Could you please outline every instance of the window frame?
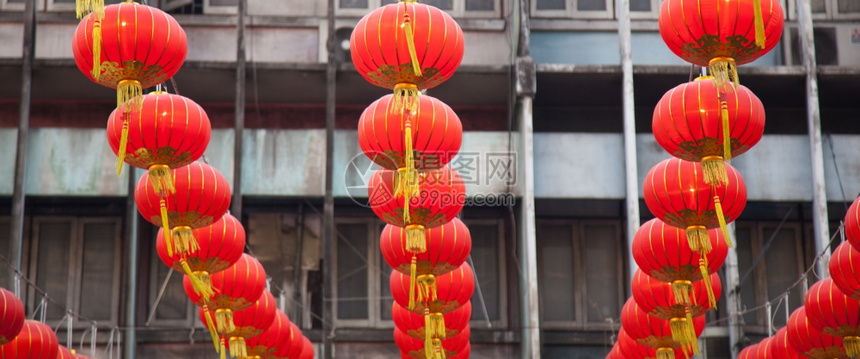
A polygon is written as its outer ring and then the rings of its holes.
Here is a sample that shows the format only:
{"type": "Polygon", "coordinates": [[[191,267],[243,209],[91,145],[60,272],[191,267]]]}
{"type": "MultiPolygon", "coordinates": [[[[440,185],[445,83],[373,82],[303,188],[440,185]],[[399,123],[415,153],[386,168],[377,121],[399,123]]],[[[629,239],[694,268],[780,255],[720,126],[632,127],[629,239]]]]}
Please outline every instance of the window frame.
{"type": "MultiPolygon", "coordinates": [[[[499,18],[501,15],[502,0],[492,0],[494,3],[494,9],[489,11],[473,10],[466,10],[465,0],[452,0],[452,9],[448,10],[442,10],[455,18],[499,18]]],[[[377,8],[382,7],[382,0],[368,0],[368,8],[340,8],[340,1],[336,1],[335,15],[344,17],[349,16],[362,17],[377,8]]]]}
{"type": "MultiPolygon", "coordinates": [[[[113,254],[115,259],[114,265],[111,297],[110,320],[98,320],[99,325],[103,327],[110,327],[118,325],[120,317],[119,308],[119,301],[121,284],[122,244],[122,230],[124,222],[122,217],[88,217],[66,216],[37,216],[32,219],[32,228],[29,241],[25,246],[31,248],[27,254],[30,280],[38,282],[38,265],[40,224],[45,223],[70,223],[71,228],[68,252],[69,264],[67,282],[67,290],[64,307],[77,314],[81,312],[84,244],[84,233],[86,224],[95,223],[115,223],[114,238],[115,246],[113,254]]],[[[33,288],[28,288],[28,308],[36,308],[42,297],[33,288]]],[[[49,320],[49,325],[57,326],[63,320],[49,320]]],[[[89,323],[79,323],[75,326],[81,328],[88,327],[89,323]]],[[[51,298],[55,301],[59,302],[59,298],[51,298]]]]}
{"type": "MultiPolygon", "coordinates": [[[[617,323],[588,322],[585,299],[588,294],[585,257],[585,229],[586,225],[610,226],[615,228],[616,234],[616,245],[620,250],[615,251],[616,259],[616,269],[619,274],[616,286],[619,305],[626,301],[627,292],[625,287],[626,273],[624,269],[624,258],[623,254],[625,247],[622,224],[620,220],[604,219],[544,219],[536,218],[536,229],[546,225],[565,225],[571,227],[573,236],[570,240],[572,244],[574,279],[575,283],[583,283],[574,287],[574,314],[576,319],[572,321],[562,320],[546,320],[544,314],[546,309],[543,303],[543,295],[539,295],[540,307],[540,325],[542,329],[581,330],[616,330],[617,323]]],[[[542,289],[544,281],[538,272],[538,286],[542,289]]],[[[542,251],[537,250],[538,262],[542,262],[542,251]]]]}
{"type": "MultiPolygon", "coordinates": [[[[182,275],[171,268],[167,268],[160,259],[157,253],[156,247],[152,244],[151,248],[151,254],[149,275],[148,298],[147,315],[153,312],[153,318],[150,324],[155,326],[176,327],[187,327],[202,328],[203,326],[198,317],[198,308],[189,300],[185,300],[186,310],[186,319],[158,319],[154,313],[155,305],[159,293],[164,282],[158,278],[158,268],[165,268],[172,272],[172,276],[182,275]]],[[[158,230],[157,227],[152,230],[152,243],[156,242],[158,230]]],[[[163,305],[159,302],[158,305],[163,305]]]]}
{"type": "MultiPolygon", "coordinates": [[[[0,0],[0,10],[7,11],[23,11],[27,0],[23,1],[19,3],[10,2],[9,0],[0,0]]],[[[45,2],[41,1],[36,2],[37,11],[45,11],[45,2]]],[[[72,11],[74,11],[74,4],[72,4],[72,11]]],[[[47,0],[52,2],[54,0],[47,0]]]]}
{"type": "MultiPolygon", "coordinates": [[[[496,257],[498,262],[499,284],[499,293],[494,293],[498,296],[499,302],[499,319],[480,319],[470,320],[470,327],[477,329],[482,329],[503,328],[507,326],[508,320],[508,298],[506,270],[505,269],[507,265],[504,254],[505,237],[504,222],[502,219],[467,219],[463,221],[467,228],[473,225],[495,225],[498,227],[497,238],[497,249],[496,257]]],[[[472,301],[473,314],[476,311],[483,311],[480,303],[472,301]]],[[[487,270],[479,268],[475,269],[473,263],[470,252],[468,259],[469,266],[472,266],[476,276],[478,270],[487,270]]],[[[477,296],[477,285],[479,284],[476,280],[476,290],[472,297],[477,296]]],[[[483,291],[481,295],[487,296],[483,291]]]]}
{"type": "MultiPolygon", "coordinates": [[[[637,11],[629,10],[630,18],[637,20],[657,20],[659,17],[662,0],[650,0],[651,6],[651,10],[646,12],[647,11],[637,11]]],[[[617,19],[617,16],[614,17],[617,19]]]]}
{"type": "MultiPolygon", "coordinates": [[[[532,17],[541,18],[566,18],[596,20],[607,20],[616,18],[616,9],[613,1],[609,0],[604,0],[606,4],[606,10],[600,11],[587,11],[577,10],[577,0],[565,0],[565,9],[561,10],[539,10],[537,6],[537,1],[531,1],[531,11],[532,17]]],[[[644,18],[650,18],[650,13],[644,18]]],[[[652,11],[658,11],[652,8],[652,11]]]]}
{"type": "Polygon", "coordinates": [[[204,0],[203,5],[203,14],[216,14],[220,15],[224,14],[229,15],[236,15],[238,12],[238,5],[212,5],[210,0],[204,0]]]}
{"type": "Polygon", "coordinates": [[[379,249],[379,237],[384,223],[376,217],[346,217],[334,219],[335,234],[338,238],[333,242],[332,255],[333,259],[332,274],[335,279],[333,287],[332,303],[335,323],[338,327],[349,328],[394,328],[393,320],[382,320],[381,305],[382,298],[381,287],[381,265],[385,265],[379,249]],[[339,276],[338,259],[338,248],[342,239],[337,229],[339,224],[364,224],[367,232],[367,262],[368,314],[367,319],[339,319],[338,312],[338,306],[340,299],[338,291],[337,280],[339,276]]]}

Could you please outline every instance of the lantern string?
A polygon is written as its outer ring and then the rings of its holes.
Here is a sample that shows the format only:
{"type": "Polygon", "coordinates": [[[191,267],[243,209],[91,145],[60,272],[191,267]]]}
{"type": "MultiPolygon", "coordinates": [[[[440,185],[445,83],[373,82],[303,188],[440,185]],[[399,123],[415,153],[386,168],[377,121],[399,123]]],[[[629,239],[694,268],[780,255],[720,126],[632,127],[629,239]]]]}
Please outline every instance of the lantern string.
{"type": "Polygon", "coordinates": [[[758,264],[764,256],[788,218],[793,212],[795,206],[791,206],[777,227],[773,231],[770,237],[757,256],[749,268],[741,279],[736,286],[735,291],[740,291],[740,287],[744,284],[758,264]]]}
{"type": "Polygon", "coordinates": [[[833,136],[829,131],[825,131],[824,136],[827,140],[828,145],[830,149],[832,159],[834,167],[842,197],[844,207],[847,212],[849,207],[842,180],[840,174],[838,163],[837,161],[833,144],[833,136]]]}

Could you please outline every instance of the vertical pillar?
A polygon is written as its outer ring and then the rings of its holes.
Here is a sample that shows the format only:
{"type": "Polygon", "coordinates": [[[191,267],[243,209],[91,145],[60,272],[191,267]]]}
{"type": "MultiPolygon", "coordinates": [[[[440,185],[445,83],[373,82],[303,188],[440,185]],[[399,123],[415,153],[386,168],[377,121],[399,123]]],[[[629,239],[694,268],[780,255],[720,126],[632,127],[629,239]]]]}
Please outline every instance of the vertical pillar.
{"type": "Polygon", "coordinates": [[[26,1],[23,20],[24,26],[24,31],[22,53],[22,81],[17,138],[17,143],[12,205],[12,216],[10,240],[10,259],[16,271],[10,271],[10,283],[13,287],[13,291],[20,299],[22,295],[19,278],[16,272],[21,272],[23,237],[23,229],[25,198],[25,180],[28,136],[31,101],[32,77],[32,66],[35,53],[36,9],[35,1],[26,1]]]}
{"type": "Polygon", "coordinates": [[[242,157],[244,133],[245,107],[246,88],[245,87],[246,77],[245,20],[247,0],[239,0],[237,14],[237,54],[236,77],[235,119],[234,128],[234,156],[233,179],[231,210],[232,214],[241,222],[243,218],[242,213],[243,204],[242,199],[241,181],[242,177],[242,157]]]}
{"type": "Polygon", "coordinates": [[[809,0],[798,0],[797,4],[799,36],[803,52],[803,61],[806,73],[807,111],[807,118],[811,157],[813,201],[812,212],[816,253],[824,253],[817,263],[817,273],[823,278],[829,277],[829,269],[830,252],[828,248],[830,237],[829,230],[823,155],[817,75],[811,6],[809,0]]]}
{"type": "Polygon", "coordinates": [[[623,121],[623,131],[625,162],[625,181],[626,197],[625,202],[627,221],[627,249],[629,270],[628,283],[632,279],[637,267],[632,255],[632,245],[634,236],[640,225],[637,161],[633,77],[632,51],[629,0],[616,0],[622,77],[623,121]]]}
{"type": "Polygon", "coordinates": [[[126,203],[126,225],[125,229],[126,247],[126,256],[125,260],[126,266],[125,294],[126,298],[125,313],[125,325],[127,328],[124,335],[124,359],[135,359],[136,355],[136,317],[138,308],[137,301],[139,255],[138,252],[139,246],[138,239],[138,216],[134,193],[138,177],[138,169],[129,166],[128,175],[128,191],[126,203]]]}
{"type": "Polygon", "coordinates": [[[322,290],[323,304],[323,359],[331,359],[335,357],[334,348],[335,331],[333,305],[335,284],[333,256],[334,234],[333,170],[336,93],[337,61],[336,52],[335,0],[328,0],[327,19],[328,35],[326,45],[328,58],[326,77],[326,154],[325,187],[322,248],[323,254],[323,286],[322,290]]]}
{"type": "MultiPolygon", "coordinates": [[[[730,247],[724,264],[725,272],[725,286],[727,295],[726,297],[727,303],[729,334],[730,358],[735,359],[739,355],[741,340],[745,336],[739,323],[740,319],[741,303],[739,283],[740,280],[739,275],[737,251],[736,247],[730,247]]],[[[731,223],[727,225],[730,233],[735,239],[735,224],[731,223]]]]}

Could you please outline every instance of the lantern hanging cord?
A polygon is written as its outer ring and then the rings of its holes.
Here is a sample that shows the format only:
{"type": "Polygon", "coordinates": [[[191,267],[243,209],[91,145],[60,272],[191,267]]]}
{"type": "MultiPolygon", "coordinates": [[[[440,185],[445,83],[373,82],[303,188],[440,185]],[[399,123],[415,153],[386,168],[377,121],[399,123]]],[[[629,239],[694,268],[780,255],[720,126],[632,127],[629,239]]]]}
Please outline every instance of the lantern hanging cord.
{"type": "Polygon", "coordinates": [[[849,206],[843,185],[843,182],[841,178],[837,161],[833,144],[833,138],[830,132],[825,131],[824,136],[827,140],[830,149],[836,176],[838,180],[839,186],[841,192],[843,204],[846,211],[848,210],[849,206]]]}
{"type": "Polygon", "coordinates": [[[766,253],[775,239],[780,230],[783,226],[793,211],[795,206],[791,206],[777,227],[776,227],[768,240],[752,263],[750,267],[738,283],[736,291],[740,292],[739,288],[742,286],[752,273],[766,253]]]}

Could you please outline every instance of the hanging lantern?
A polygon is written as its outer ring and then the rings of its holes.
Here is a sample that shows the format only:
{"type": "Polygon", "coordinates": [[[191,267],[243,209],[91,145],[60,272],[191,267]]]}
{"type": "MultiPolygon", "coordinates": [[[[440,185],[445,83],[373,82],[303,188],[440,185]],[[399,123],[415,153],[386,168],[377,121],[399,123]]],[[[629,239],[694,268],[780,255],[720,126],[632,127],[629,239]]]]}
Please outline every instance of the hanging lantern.
{"type": "Polygon", "coordinates": [[[135,191],[135,201],[142,216],[155,225],[170,229],[170,241],[166,241],[167,256],[173,256],[174,247],[181,256],[196,252],[199,248],[193,233],[193,229],[209,226],[220,219],[228,210],[231,200],[231,190],[226,180],[217,169],[201,162],[195,162],[190,165],[171,170],[171,174],[176,192],[167,198],[159,196],[148,173],[144,174],[138,182],[135,191]]]}
{"type": "Polygon", "coordinates": [[[264,331],[256,336],[246,339],[247,354],[247,358],[252,359],[259,359],[264,358],[273,353],[281,346],[287,346],[291,344],[290,322],[287,316],[281,310],[276,309],[274,315],[274,319],[270,326],[264,331]]]}
{"type": "Polygon", "coordinates": [[[0,346],[11,342],[22,330],[26,318],[23,304],[15,294],[3,288],[0,288],[0,346]]]}
{"type": "Polygon", "coordinates": [[[849,297],[839,290],[830,278],[826,278],[817,282],[810,287],[805,298],[804,306],[808,317],[808,321],[811,326],[829,335],[841,337],[843,341],[843,346],[848,357],[855,359],[860,358],[860,301],[849,297]]]}
{"type": "Polygon", "coordinates": [[[756,353],[757,355],[758,344],[753,344],[755,345],[748,346],[742,349],[738,355],[738,359],[757,359],[756,353]]]}
{"type": "Polygon", "coordinates": [[[849,243],[851,243],[854,248],[860,250],[860,197],[857,197],[847,211],[844,220],[845,236],[849,243]]]}
{"type": "Polygon", "coordinates": [[[385,88],[394,90],[394,104],[392,111],[404,110],[411,112],[416,110],[419,91],[435,87],[450,78],[459,66],[464,54],[464,37],[461,29],[451,16],[435,7],[411,1],[404,1],[379,7],[362,18],[355,27],[350,38],[350,47],[351,57],[357,71],[371,84],[385,88]]]}
{"type": "Polygon", "coordinates": [[[857,251],[849,242],[844,242],[837,247],[831,256],[829,264],[829,270],[832,281],[844,294],[856,300],[860,300],[860,270],[860,251],[857,251]]]}
{"type": "MultiPolygon", "coordinates": [[[[247,308],[233,312],[233,321],[235,329],[229,332],[219,332],[220,338],[220,352],[224,352],[227,342],[229,342],[229,350],[232,358],[243,358],[249,357],[247,341],[263,333],[272,326],[276,316],[277,304],[273,295],[268,290],[264,290],[263,293],[255,303],[247,308]]],[[[207,322],[207,315],[218,315],[210,309],[199,308],[199,315],[203,323],[207,322]]]]}
{"type": "MultiPolygon", "coordinates": [[[[681,348],[688,354],[698,354],[699,350],[696,341],[688,345],[683,345],[674,340],[672,335],[669,321],[665,320],[649,315],[636,304],[635,300],[631,296],[622,308],[621,317],[622,326],[626,333],[633,339],[642,344],[655,349],[669,348],[676,349],[681,348]]],[[[695,338],[702,334],[705,324],[705,320],[704,316],[693,318],[693,323],[695,338]]],[[[661,352],[658,350],[658,359],[673,358],[665,350],[661,352]]]]}
{"type": "Polygon", "coordinates": [[[395,171],[381,169],[376,171],[371,178],[368,186],[369,204],[376,215],[387,223],[400,227],[405,227],[407,249],[412,252],[423,253],[427,247],[425,233],[426,228],[438,227],[452,220],[462,209],[465,202],[465,184],[457,172],[447,166],[440,169],[427,171],[419,173],[420,191],[408,201],[401,197],[395,196],[395,171]]]}
{"type": "Polygon", "coordinates": [[[760,141],[763,135],[765,120],[765,113],[763,104],[750,90],[743,86],[718,93],[712,77],[699,77],[694,81],[680,85],[668,91],[657,104],[653,114],[652,131],[657,141],[667,152],[676,157],[688,161],[701,162],[704,173],[705,182],[712,185],[723,185],[728,183],[724,162],[744,153],[760,141]]]}
{"type": "MultiPolygon", "coordinates": [[[[471,351],[471,344],[467,343],[466,347],[462,349],[459,353],[447,357],[447,359],[469,359],[471,351]]],[[[400,354],[401,359],[426,359],[423,351],[413,351],[412,353],[416,354],[416,356],[411,356],[409,352],[405,352],[401,350],[400,354]]],[[[619,359],[624,359],[623,357],[619,359]]]]}
{"type": "Polygon", "coordinates": [[[786,358],[773,356],[772,352],[775,345],[773,336],[762,339],[756,346],[754,358],[759,359],[784,359],[786,358]]]}
{"type": "Polygon", "coordinates": [[[806,357],[814,359],[841,359],[848,358],[843,347],[843,340],[839,337],[826,334],[815,328],[809,321],[806,312],[806,308],[801,306],[792,313],[786,326],[787,330],[788,342],[795,351],[802,354],[806,357]]]}
{"type": "Polygon", "coordinates": [[[474,275],[472,270],[468,263],[463,263],[458,269],[437,277],[431,275],[419,277],[417,281],[417,298],[409,298],[410,288],[414,283],[409,276],[393,270],[390,276],[390,287],[394,300],[401,306],[419,314],[425,314],[425,309],[431,313],[448,313],[466,304],[471,298],[475,288],[474,275]]]}
{"type": "Polygon", "coordinates": [[[789,344],[788,330],[788,326],[785,326],[777,331],[777,332],[773,337],[771,353],[771,358],[788,359],[801,359],[800,354],[789,344]]]}
{"type": "MultiPolygon", "coordinates": [[[[84,18],[76,29],[72,43],[73,54],[78,68],[91,80],[101,85],[117,90],[117,107],[122,113],[123,122],[129,121],[132,113],[140,112],[143,101],[141,90],[164,82],[174,75],[184,63],[187,53],[187,41],[185,33],[173,17],[156,8],[131,2],[124,2],[105,7],[102,20],[97,12],[84,18]]],[[[118,153],[125,153],[128,123],[124,123],[118,153]]]]}
{"type": "Polygon", "coordinates": [[[58,340],[52,328],[45,324],[31,320],[26,320],[19,334],[13,340],[6,344],[0,346],[0,359],[56,359],[58,354],[59,348],[58,340]]]}
{"type": "Polygon", "coordinates": [[[700,250],[706,253],[711,249],[707,229],[720,228],[729,246],[731,243],[726,224],[735,220],[745,208],[747,198],[746,187],[740,174],[730,165],[726,165],[728,181],[724,186],[712,186],[705,182],[701,163],[672,158],[656,164],[647,174],[643,188],[643,192],[646,205],[653,214],[668,224],[686,230],[688,240],[693,250],[700,250]]]}
{"type": "Polygon", "coordinates": [[[187,165],[200,158],[206,150],[211,137],[211,124],[205,111],[195,102],[185,97],[164,92],[153,92],[143,97],[141,111],[128,114],[126,119],[124,113],[115,109],[108,118],[107,131],[108,144],[118,157],[117,166],[118,174],[123,162],[148,171],[156,191],[165,197],[175,191],[169,170],[187,165]],[[125,151],[119,151],[124,144],[125,151]],[[122,143],[124,135],[127,143],[122,143]]]}
{"type": "MultiPolygon", "coordinates": [[[[638,269],[634,273],[631,283],[631,290],[635,301],[640,309],[652,316],[669,321],[671,332],[675,341],[683,345],[692,345],[696,340],[693,324],[693,318],[704,314],[713,308],[710,302],[707,288],[701,280],[692,283],[691,303],[681,303],[675,300],[674,292],[672,284],[656,280],[638,269]]],[[[721,293],[721,282],[717,273],[712,273],[710,279],[714,296],[719,297],[721,293]]]]}
{"type": "Polygon", "coordinates": [[[236,330],[234,323],[234,313],[249,307],[258,301],[265,289],[266,273],[259,261],[247,254],[242,254],[239,260],[224,271],[211,274],[210,279],[215,293],[208,301],[195,291],[188,276],[184,276],[183,281],[185,293],[195,305],[215,312],[216,322],[212,323],[211,318],[204,318],[211,333],[230,333],[236,330]]]}
{"type": "Polygon", "coordinates": [[[62,345],[59,345],[58,348],[57,359],[89,359],[89,357],[84,355],[79,354],[78,355],[74,349],[69,349],[62,345]]]}
{"type": "Polygon", "coordinates": [[[639,343],[628,335],[622,327],[618,333],[616,344],[617,352],[617,359],[643,359],[668,358],[683,359],[687,357],[682,349],[662,348],[652,348],[639,343]]]}
{"type": "Polygon", "coordinates": [[[684,60],[696,65],[710,68],[710,73],[715,76],[719,86],[730,81],[738,83],[736,66],[754,61],[775,47],[782,37],[784,17],[779,0],[729,0],[709,2],[703,2],[692,0],[667,0],[662,3],[659,18],[659,30],[664,41],[671,51],[684,60]]]}
{"type": "Polygon", "coordinates": [[[394,328],[394,339],[397,346],[410,357],[423,359],[427,358],[434,359],[445,359],[456,355],[463,351],[469,343],[470,337],[470,327],[466,326],[463,331],[452,337],[445,339],[435,339],[426,341],[422,339],[415,338],[404,332],[399,328],[394,328]]]}
{"type": "Polygon", "coordinates": [[[219,220],[209,226],[194,229],[193,234],[199,248],[196,252],[183,255],[175,252],[172,256],[167,253],[167,241],[165,237],[163,228],[159,230],[156,241],[157,254],[164,264],[178,272],[188,275],[194,286],[195,292],[207,298],[214,294],[211,287],[210,275],[226,269],[238,261],[242,254],[246,243],[245,230],[239,221],[229,213],[223,215],[219,220]]]}
{"type": "Polygon", "coordinates": [[[285,350],[276,352],[274,356],[267,357],[266,359],[293,359],[300,358],[304,351],[304,344],[303,342],[304,338],[301,331],[295,324],[291,322],[290,324],[291,332],[291,343],[285,350]]]}
{"type": "Polygon", "coordinates": [[[699,251],[695,251],[691,249],[684,230],[669,225],[660,220],[655,218],[642,225],[635,233],[631,251],[634,259],[640,270],[657,280],[672,284],[676,302],[683,303],[691,303],[692,283],[704,279],[703,283],[708,294],[709,302],[712,307],[716,304],[716,298],[710,279],[710,273],[716,272],[722,265],[726,258],[728,251],[728,247],[725,241],[721,238],[722,234],[718,229],[709,230],[708,240],[712,249],[704,255],[699,251]]]}
{"type": "MultiPolygon", "coordinates": [[[[410,311],[396,302],[392,304],[392,315],[395,326],[405,333],[416,339],[427,339],[426,323],[426,319],[423,315],[410,311]]],[[[444,314],[439,314],[444,319],[445,333],[439,337],[444,338],[451,337],[457,334],[465,328],[469,323],[472,313],[472,306],[470,300],[461,307],[444,314]]]]}
{"type": "Polygon", "coordinates": [[[311,342],[308,338],[303,336],[302,338],[303,344],[303,350],[301,354],[301,359],[314,359],[315,357],[315,351],[311,342]]]}

